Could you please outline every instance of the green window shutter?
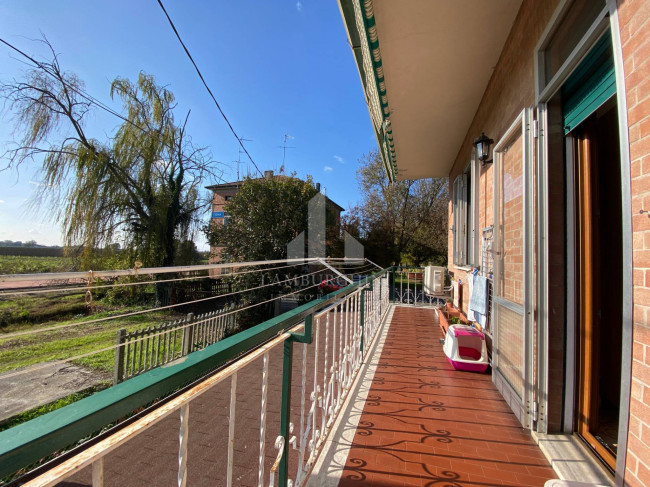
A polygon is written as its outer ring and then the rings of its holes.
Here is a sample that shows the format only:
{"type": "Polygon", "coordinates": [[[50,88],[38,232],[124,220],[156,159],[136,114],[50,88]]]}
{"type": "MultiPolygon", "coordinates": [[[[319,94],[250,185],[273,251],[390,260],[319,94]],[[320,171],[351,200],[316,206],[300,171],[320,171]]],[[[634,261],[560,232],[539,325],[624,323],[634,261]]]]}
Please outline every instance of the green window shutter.
{"type": "Polygon", "coordinates": [[[606,101],[616,93],[616,83],[611,38],[609,30],[595,45],[585,58],[567,80],[562,88],[564,134],[567,134],[576,127],[606,101]]]}

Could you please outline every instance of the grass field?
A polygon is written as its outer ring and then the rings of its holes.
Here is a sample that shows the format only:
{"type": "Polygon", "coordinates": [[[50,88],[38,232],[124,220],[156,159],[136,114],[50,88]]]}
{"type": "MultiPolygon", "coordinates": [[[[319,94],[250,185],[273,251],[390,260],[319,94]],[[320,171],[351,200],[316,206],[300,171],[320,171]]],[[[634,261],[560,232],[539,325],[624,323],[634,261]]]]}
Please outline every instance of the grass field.
{"type": "MultiPolygon", "coordinates": [[[[139,307],[106,307],[105,309],[87,316],[80,316],[64,321],[46,321],[37,325],[17,324],[3,328],[0,334],[0,373],[31,365],[64,359],[109,347],[115,344],[117,330],[124,327],[129,331],[170,321],[180,316],[161,311],[121,318],[103,322],[83,324],[88,321],[139,310],[139,307]],[[2,334],[33,329],[34,333],[11,338],[2,339],[2,334]],[[64,325],[75,324],[74,326],[38,333],[39,328],[64,325]]],[[[89,356],[75,361],[75,363],[106,372],[113,371],[114,350],[110,350],[89,356]]]]}
{"type": "MultiPolygon", "coordinates": [[[[79,262],[70,257],[48,257],[26,256],[16,256],[0,255],[0,275],[5,274],[48,273],[55,272],[83,271],[88,269],[78,269],[79,262]]],[[[116,261],[115,258],[104,259],[100,258],[94,261],[91,267],[94,270],[104,270],[120,268],[125,268],[124,263],[116,261]]],[[[209,264],[209,253],[201,253],[202,259],[199,264],[209,264]]]]}
{"type": "MultiPolygon", "coordinates": [[[[128,331],[154,326],[177,319],[182,316],[169,310],[148,313],[96,323],[83,324],[97,319],[153,308],[154,286],[125,287],[93,292],[93,310],[89,309],[85,302],[85,289],[71,293],[56,292],[26,295],[0,295],[0,373],[41,363],[65,359],[110,347],[115,344],[117,330],[124,328],[128,331]],[[39,329],[71,324],[75,325],[55,330],[38,332],[39,329]],[[11,338],[3,338],[4,335],[29,331],[35,332],[11,338]]],[[[65,257],[0,256],[0,274],[57,272],[71,270],[74,260],[65,257]]],[[[79,359],[74,363],[105,372],[113,371],[114,351],[110,350],[79,359]]]]}
{"type": "Polygon", "coordinates": [[[0,298],[0,333],[14,332],[37,324],[69,318],[78,315],[86,315],[87,309],[84,299],[84,294],[79,293],[64,295],[44,295],[0,298]]]}
{"type": "Polygon", "coordinates": [[[69,271],[73,269],[73,259],[66,257],[44,257],[22,256],[12,256],[0,255],[0,274],[13,274],[36,273],[61,272],[69,271]]]}
{"type": "MultiPolygon", "coordinates": [[[[83,398],[111,384],[115,353],[114,348],[117,331],[123,328],[129,331],[155,326],[186,316],[170,310],[152,312],[94,323],[89,323],[95,320],[153,308],[155,290],[153,285],[94,290],[91,310],[85,302],[85,288],[79,292],[69,293],[55,291],[39,294],[9,295],[0,293],[0,374],[58,360],[65,360],[81,355],[90,354],[86,357],[76,359],[71,363],[95,370],[98,384],[84,391],[70,393],[64,397],[53,396],[51,402],[20,414],[0,424],[0,431],[83,398]],[[40,331],[52,327],[60,327],[54,330],[40,331]],[[16,333],[22,333],[18,336],[6,337],[16,333]],[[110,350],[92,353],[106,348],[110,350]]],[[[45,273],[75,271],[75,259],[64,257],[0,256],[0,274],[45,273]]],[[[111,268],[115,268],[113,261],[104,263],[111,268]]]]}
{"type": "Polygon", "coordinates": [[[71,394],[52,402],[24,412],[7,419],[7,420],[0,422],[0,431],[10,428],[19,424],[30,420],[42,415],[60,408],[89,396],[107,386],[103,384],[98,385],[76,393],[71,394]]]}

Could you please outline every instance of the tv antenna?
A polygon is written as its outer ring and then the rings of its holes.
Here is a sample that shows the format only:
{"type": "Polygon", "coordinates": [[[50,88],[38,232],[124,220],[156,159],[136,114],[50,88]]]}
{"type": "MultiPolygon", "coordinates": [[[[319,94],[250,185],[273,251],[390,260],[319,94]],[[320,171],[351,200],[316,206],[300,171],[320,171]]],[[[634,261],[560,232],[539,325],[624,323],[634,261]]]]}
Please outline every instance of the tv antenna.
{"type": "Polygon", "coordinates": [[[281,173],[285,172],[284,171],[285,162],[286,156],[286,149],[288,149],[297,148],[294,146],[287,146],[287,142],[288,140],[292,140],[296,137],[294,137],[288,134],[285,134],[284,137],[283,145],[277,147],[283,149],[283,157],[282,164],[279,171],[281,173]]]}
{"type": "MultiPolygon", "coordinates": [[[[237,181],[241,180],[240,179],[240,172],[241,156],[244,152],[241,147],[241,143],[238,149],[238,160],[234,161],[237,165],[237,181]]],[[[240,143],[241,142],[248,141],[254,141],[251,139],[239,138],[240,143]]]]}

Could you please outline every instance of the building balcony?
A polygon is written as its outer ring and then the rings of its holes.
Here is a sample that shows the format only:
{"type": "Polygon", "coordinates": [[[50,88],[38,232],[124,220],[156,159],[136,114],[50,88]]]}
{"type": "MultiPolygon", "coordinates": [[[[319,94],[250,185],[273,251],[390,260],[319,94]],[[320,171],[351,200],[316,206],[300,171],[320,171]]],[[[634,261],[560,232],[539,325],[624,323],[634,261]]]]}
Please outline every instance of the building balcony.
{"type": "Polygon", "coordinates": [[[542,485],[556,476],[528,431],[524,429],[492,383],[490,375],[455,371],[442,352],[435,302],[417,302],[417,306],[391,303],[390,295],[397,295],[397,286],[388,286],[392,274],[384,269],[345,288],[173,362],[123,382],[103,392],[0,434],[1,458],[4,472],[27,469],[38,460],[77,441],[81,444],[18,480],[21,485],[312,485],[542,485]],[[109,430],[113,412],[136,405],[140,411],[109,430]],[[102,425],[106,431],[83,443],[86,433],[102,425]],[[191,376],[201,369],[203,379],[191,376]]]}
{"type": "Polygon", "coordinates": [[[504,485],[521,486],[543,485],[557,476],[528,431],[524,430],[492,382],[490,375],[456,371],[448,362],[442,348],[436,310],[432,308],[392,305],[371,356],[346,413],[333,433],[330,450],[322,455],[307,485],[358,485],[391,486],[401,485],[492,486],[504,485]]]}

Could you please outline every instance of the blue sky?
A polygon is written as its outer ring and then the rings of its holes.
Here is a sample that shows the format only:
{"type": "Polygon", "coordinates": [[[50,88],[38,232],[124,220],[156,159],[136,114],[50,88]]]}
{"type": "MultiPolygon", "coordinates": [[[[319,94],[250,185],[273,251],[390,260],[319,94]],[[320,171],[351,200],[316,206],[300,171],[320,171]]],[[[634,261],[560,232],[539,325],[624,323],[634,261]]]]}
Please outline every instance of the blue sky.
{"type": "MultiPolygon", "coordinates": [[[[245,144],[260,169],[278,169],[282,161],[282,144],[285,133],[295,137],[288,142],[286,169],[303,177],[309,174],[326,189],[328,196],[347,209],[359,199],[355,174],[358,158],[376,147],[361,85],[336,1],[313,0],[229,1],[167,0],[164,4],[212,90],[239,135],[252,141],[245,144]]],[[[28,53],[42,57],[47,54],[40,43],[31,41],[45,35],[60,55],[60,64],[83,79],[90,94],[118,109],[108,96],[110,81],[118,76],[135,79],[141,70],[154,75],[158,83],[167,85],[176,96],[179,117],[191,109],[189,131],[197,145],[209,146],[215,160],[225,163],[225,180],[235,179],[238,145],[194,71],[155,0],[129,1],[104,1],[0,0],[0,36],[28,53]]],[[[14,172],[0,172],[0,240],[35,240],[44,244],[60,244],[60,231],[43,209],[30,213],[26,204],[38,187],[38,163],[14,172]]],[[[120,120],[99,110],[87,122],[87,132],[101,140],[112,135],[120,120]]],[[[0,46],[0,79],[20,78],[27,68],[4,46],[0,46]]],[[[0,122],[0,154],[12,138],[10,121],[5,111],[0,122]]]]}

